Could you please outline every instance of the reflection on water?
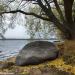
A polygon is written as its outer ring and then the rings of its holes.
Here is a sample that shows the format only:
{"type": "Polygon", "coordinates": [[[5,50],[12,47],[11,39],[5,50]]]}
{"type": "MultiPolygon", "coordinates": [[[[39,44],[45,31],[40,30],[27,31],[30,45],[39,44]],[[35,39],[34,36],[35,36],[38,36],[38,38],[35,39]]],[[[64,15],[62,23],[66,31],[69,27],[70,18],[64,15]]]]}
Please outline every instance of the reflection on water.
{"type": "MultiPolygon", "coordinates": [[[[2,51],[0,54],[0,61],[3,60],[4,60],[10,57],[17,55],[20,50],[28,43],[33,41],[37,41],[35,40],[0,40],[0,51],[2,51]]],[[[47,40],[45,41],[49,41],[53,42],[55,40],[47,40]]]]}

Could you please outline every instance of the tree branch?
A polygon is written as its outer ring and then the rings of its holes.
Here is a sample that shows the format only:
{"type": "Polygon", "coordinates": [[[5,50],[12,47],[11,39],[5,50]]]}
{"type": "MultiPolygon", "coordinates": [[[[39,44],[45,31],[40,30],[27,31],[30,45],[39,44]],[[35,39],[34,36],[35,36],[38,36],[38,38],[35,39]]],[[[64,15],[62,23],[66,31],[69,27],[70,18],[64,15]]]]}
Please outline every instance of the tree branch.
{"type": "Polygon", "coordinates": [[[57,11],[59,13],[60,17],[61,20],[64,21],[64,17],[60,8],[58,4],[57,0],[53,0],[57,11]]]}
{"type": "Polygon", "coordinates": [[[47,0],[43,0],[46,2],[47,5],[49,9],[50,7],[50,5],[47,0]]]}
{"type": "Polygon", "coordinates": [[[46,8],[46,6],[44,6],[41,0],[37,0],[38,4],[42,9],[49,18],[51,21],[51,23],[52,21],[54,25],[64,33],[65,33],[66,30],[70,30],[67,25],[62,24],[56,17],[51,9],[51,5],[49,8],[46,8]]]}
{"type": "Polygon", "coordinates": [[[32,15],[43,20],[50,21],[50,19],[45,17],[43,17],[32,12],[27,12],[20,10],[13,10],[15,11],[11,11],[5,12],[7,11],[3,12],[0,12],[0,15],[7,13],[11,13],[14,14],[19,12],[20,13],[27,15],[32,15]]]}

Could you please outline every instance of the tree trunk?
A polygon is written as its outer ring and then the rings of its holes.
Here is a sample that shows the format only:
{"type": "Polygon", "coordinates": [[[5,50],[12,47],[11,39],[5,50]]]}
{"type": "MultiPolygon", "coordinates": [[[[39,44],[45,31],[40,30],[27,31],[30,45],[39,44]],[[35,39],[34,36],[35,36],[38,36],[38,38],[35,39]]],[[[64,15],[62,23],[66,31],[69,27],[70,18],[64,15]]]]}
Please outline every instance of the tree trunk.
{"type": "Polygon", "coordinates": [[[71,40],[75,40],[75,29],[71,30],[73,31],[66,30],[65,34],[64,32],[63,34],[65,38],[66,39],[71,40]]]}
{"type": "Polygon", "coordinates": [[[71,40],[75,40],[75,34],[71,34],[70,32],[68,32],[64,33],[65,40],[66,39],[71,40]]]}
{"type": "Polygon", "coordinates": [[[63,25],[62,31],[59,27],[58,30],[59,28],[61,32],[63,36],[61,36],[65,39],[70,40],[75,40],[75,24],[71,23],[73,24],[71,24],[64,22],[63,25]]]}

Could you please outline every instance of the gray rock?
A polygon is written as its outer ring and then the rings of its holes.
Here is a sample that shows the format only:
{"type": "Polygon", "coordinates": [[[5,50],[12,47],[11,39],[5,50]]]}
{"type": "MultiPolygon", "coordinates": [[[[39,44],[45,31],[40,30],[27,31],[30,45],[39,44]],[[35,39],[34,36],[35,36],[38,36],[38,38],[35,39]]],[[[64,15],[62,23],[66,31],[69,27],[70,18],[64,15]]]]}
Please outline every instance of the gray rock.
{"type": "Polygon", "coordinates": [[[21,66],[32,65],[41,63],[48,60],[52,60],[58,57],[59,52],[53,43],[46,41],[34,41],[36,42],[32,42],[26,45],[20,52],[16,58],[16,65],[21,66]]]}

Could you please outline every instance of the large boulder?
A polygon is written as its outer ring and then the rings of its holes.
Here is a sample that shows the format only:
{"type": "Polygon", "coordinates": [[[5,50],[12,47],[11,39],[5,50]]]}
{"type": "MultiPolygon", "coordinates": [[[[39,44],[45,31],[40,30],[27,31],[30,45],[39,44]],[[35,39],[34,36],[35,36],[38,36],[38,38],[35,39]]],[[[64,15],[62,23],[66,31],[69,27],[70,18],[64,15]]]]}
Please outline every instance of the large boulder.
{"type": "Polygon", "coordinates": [[[36,42],[27,43],[29,44],[25,45],[23,49],[21,50],[16,58],[16,65],[20,66],[24,66],[29,65],[38,64],[48,60],[52,60],[58,57],[59,50],[58,52],[58,50],[53,43],[46,41],[34,41],[36,42]]]}

